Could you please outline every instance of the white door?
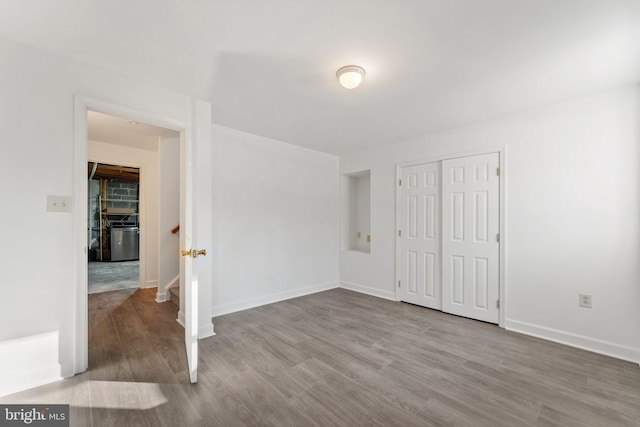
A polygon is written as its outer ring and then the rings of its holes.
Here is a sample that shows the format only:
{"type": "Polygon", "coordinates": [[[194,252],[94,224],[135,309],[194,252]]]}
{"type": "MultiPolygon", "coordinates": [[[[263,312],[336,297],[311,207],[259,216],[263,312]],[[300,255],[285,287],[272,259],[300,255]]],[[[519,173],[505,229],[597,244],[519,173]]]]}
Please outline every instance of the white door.
{"type": "Polygon", "coordinates": [[[499,323],[499,184],[499,153],[492,153],[442,161],[442,204],[442,309],[446,312],[492,323],[499,323]]]}
{"type": "Polygon", "coordinates": [[[194,242],[194,226],[195,220],[194,215],[196,211],[194,208],[193,173],[195,161],[193,157],[195,152],[191,144],[191,139],[185,137],[184,131],[181,136],[181,156],[180,171],[181,179],[180,230],[182,254],[180,265],[180,283],[183,288],[183,293],[180,297],[181,305],[184,312],[185,344],[191,383],[197,382],[198,340],[198,290],[197,259],[191,256],[194,242]]]}
{"type": "Polygon", "coordinates": [[[400,285],[399,292],[400,300],[435,309],[441,309],[440,248],[440,163],[430,163],[401,168],[401,193],[400,266],[400,285]]]}
{"type": "Polygon", "coordinates": [[[211,244],[211,220],[212,216],[211,193],[211,127],[210,123],[211,107],[209,103],[193,99],[191,125],[181,136],[181,210],[180,214],[181,244],[180,280],[181,284],[181,309],[184,315],[185,341],[191,383],[197,382],[198,339],[214,335],[211,311],[211,264],[201,257],[206,255],[206,247],[211,244]]]}

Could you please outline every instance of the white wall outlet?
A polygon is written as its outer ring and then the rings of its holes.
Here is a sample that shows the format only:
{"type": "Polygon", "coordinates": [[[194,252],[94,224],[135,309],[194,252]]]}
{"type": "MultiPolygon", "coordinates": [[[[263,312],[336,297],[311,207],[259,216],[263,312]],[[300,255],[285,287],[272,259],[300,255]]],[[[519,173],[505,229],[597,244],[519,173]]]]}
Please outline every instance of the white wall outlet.
{"type": "Polygon", "coordinates": [[[589,294],[579,294],[579,305],[580,307],[591,308],[592,306],[592,296],[589,294]]]}
{"type": "Polygon", "coordinates": [[[65,196],[57,196],[47,195],[47,212],[61,212],[68,213],[72,211],[72,198],[65,196]]]}

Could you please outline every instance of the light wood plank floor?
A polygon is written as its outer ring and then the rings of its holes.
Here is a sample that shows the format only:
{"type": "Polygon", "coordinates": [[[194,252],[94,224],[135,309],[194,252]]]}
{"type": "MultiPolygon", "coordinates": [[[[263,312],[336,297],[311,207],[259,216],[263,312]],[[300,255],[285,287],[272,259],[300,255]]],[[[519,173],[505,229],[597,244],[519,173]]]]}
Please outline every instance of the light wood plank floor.
{"type": "Polygon", "coordinates": [[[200,341],[199,383],[189,385],[182,339],[183,330],[175,321],[175,306],[169,303],[153,303],[154,290],[119,291],[90,296],[90,370],[85,374],[0,399],[1,403],[70,403],[72,426],[400,426],[640,426],[640,369],[638,365],[499,329],[498,327],[406,304],[388,301],[337,289],[215,318],[216,336],[200,341]]]}

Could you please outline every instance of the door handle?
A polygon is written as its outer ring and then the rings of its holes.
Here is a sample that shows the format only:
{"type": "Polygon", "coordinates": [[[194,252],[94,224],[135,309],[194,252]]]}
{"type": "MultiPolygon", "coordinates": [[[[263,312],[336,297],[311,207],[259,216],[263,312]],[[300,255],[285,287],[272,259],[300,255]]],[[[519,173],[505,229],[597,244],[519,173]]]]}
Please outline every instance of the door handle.
{"type": "Polygon", "coordinates": [[[193,249],[191,250],[182,250],[181,253],[182,256],[189,256],[193,258],[196,258],[201,255],[205,257],[207,253],[206,249],[198,250],[193,249]]]}

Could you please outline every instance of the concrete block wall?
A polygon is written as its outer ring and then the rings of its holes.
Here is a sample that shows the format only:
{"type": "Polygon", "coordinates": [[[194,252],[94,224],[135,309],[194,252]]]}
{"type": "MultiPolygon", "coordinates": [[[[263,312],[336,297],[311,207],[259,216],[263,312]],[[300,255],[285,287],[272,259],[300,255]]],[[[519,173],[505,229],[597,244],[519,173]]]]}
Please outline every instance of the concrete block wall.
{"type": "Polygon", "coordinates": [[[123,182],[113,180],[108,182],[108,191],[109,207],[116,208],[125,208],[134,209],[135,212],[138,212],[138,203],[131,203],[126,201],[139,201],[139,183],[123,182]],[[122,200],[122,202],[117,201],[115,202],[112,200],[122,200]]]}

